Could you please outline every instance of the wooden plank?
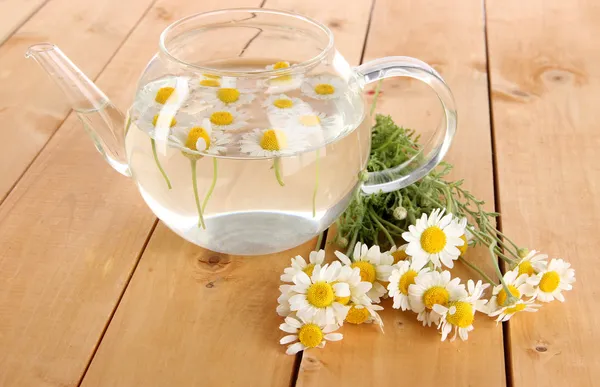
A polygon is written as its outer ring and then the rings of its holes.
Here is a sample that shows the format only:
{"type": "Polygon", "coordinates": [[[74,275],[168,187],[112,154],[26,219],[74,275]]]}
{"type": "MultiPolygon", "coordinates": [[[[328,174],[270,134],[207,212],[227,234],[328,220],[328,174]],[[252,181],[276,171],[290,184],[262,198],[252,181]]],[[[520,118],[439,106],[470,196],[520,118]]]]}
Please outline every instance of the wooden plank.
{"type": "Polygon", "coordinates": [[[519,316],[509,321],[509,338],[513,385],[519,387],[538,385],[551,386],[596,386],[600,377],[600,355],[597,350],[600,340],[600,314],[593,306],[600,291],[600,284],[597,279],[600,271],[594,259],[600,246],[597,234],[600,211],[597,200],[600,195],[600,169],[598,165],[598,149],[600,142],[598,127],[598,109],[595,102],[600,91],[600,53],[592,37],[600,34],[600,8],[595,1],[568,2],[535,0],[525,1],[488,1],[487,10],[494,121],[500,200],[504,232],[518,237],[517,241],[529,247],[545,251],[553,257],[561,257],[572,263],[577,275],[575,290],[566,294],[567,303],[556,302],[544,306],[538,313],[519,316]],[[508,39],[516,30],[520,36],[518,40],[508,39]]]}
{"type": "MultiPolygon", "coordinates": [[[[464,178],[466,188],[488,202],[488,208],[492,210],[494,201],[485,55],[482,8],[479,1],[448,2],[436,0],[418,2],[391,0],[377,0],[366,49],[365,61],[391,55],[405,55],[417,57],[433,65],[446,80],[454,93],[459,111],[460,127],[447,160],[455,165],[454,178],[464,178]]],[[[297,386],[397,386],[400,381],[402,385],[489,386],[505,386],[505,376],[502,329],[484,315],[479,315],[467,342],[440,342],[440,337],[432,328],[423,328],[413,313],[394,310],[387,299],[382,315],[385,325],[385,334],[381,334],[376,326],[353,326],[348,324],[343,327],[344,340],[321,351],[305,352],[301,363],[297,386]]],[[[439,103],[429,88],[415,81],[402,79],[385,81],[377,107],[378,112],[390,114],[398,123],[428,133],[426,129],[435,125],[440,117],[439,103]]],[[[486,250],[478,249],[469,252],[469,257],[480,265],[489,275],[494,275],[486,250]]],[[[457,265],[452,274],[465,278],[478,276],[461,265],[457,265]]]]}
{"type": "Polygon", "coordinates": [[[48,0],[4,0],[0,2],[0,44],[4,42],[12,33],[43,6],[48,0]]]}
{"type": "MultiPolygon", "coordinates": [[[[159,224],[148,245],[130,284],[83,381],[83,386],[129,386],[133,385],[154,386],[172,385],[235,386],[288,386],[292,380],[295,357],[285,355],[285,348],[277,343],[283,334],[277,329],[282,320],[275,312],[280,275],[294,253],[306,255],[315,246],[315,240],[290,251],[268,256],[243,258],[212,253],[189,244],[159,224]]],[[[350,45],[338,48],[351,53],[347,59],[356,64],[360,56],[360,45],[366,30],[370,1],[352,2],[353,11],[341,16],[339,11],[346,2],[334,1],[319,8],[314,1],[304,5],[297,9],[325,21],[337,20],[345,28],[334,31],[337,37],[352,33],[355,38],[350,45]]],[[[290,9],[293,1],[267,1],[265,7],[290,9]]]]}
{"type": "Polygon", "coordinates": [[[0,171],[0,201],[2,201],[52,135],[64,120],[70,110],[70,106],[54,83],[40,70],[33,60],[26,60],[22,57],[29,46],[39,42],[49,41],[58,44],[92,79],[96,77],[125,38],[154,0],[121,1],[117,0],[98,1],[76,0],[53,0],[41,9],[0,47],[0,80],[3,86],[0,92],[0,119],[9,130],[0,131],[0,165],[11,166],[0,171]]]}

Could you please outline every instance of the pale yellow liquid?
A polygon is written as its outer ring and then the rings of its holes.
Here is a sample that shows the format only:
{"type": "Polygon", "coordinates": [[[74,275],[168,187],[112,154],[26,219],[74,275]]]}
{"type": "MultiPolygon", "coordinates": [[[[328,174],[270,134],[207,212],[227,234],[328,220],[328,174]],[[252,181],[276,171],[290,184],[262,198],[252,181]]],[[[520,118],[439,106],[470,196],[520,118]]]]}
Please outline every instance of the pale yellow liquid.
{"type": "MultiPolygon", "coordinates": [[[[150,137],[133,123],[126,134],[126,145],[130,168],[144,199],[158,217],[174,231],[191,242],[215,251],[232,254],[249,255],[272,253],[294,247],[309,240],[329,226],[345,209],[358,183],[358,173],[366,166],[370,145],[370,123],[364,119],[364,106],[355,99],[340,99],[335,102],[336,112],[346,117],[341,123],[338,136],[325,144],[321,144],[293,155],[279,158],[281,176],[285,185],[281,187],[275,175],[273,158],[245,158],[239,154],[237,145],[232,143],[224,157],[205,156],[196,161],[196,174],[200,203],[202,204],[213,182],[215,163],[217,169],[215,186],[203,214],[206,229],[198,226],[199,217],[193,191],[191,162],[180,150],[156,141],[158,158],[172,185],[170,190],[154,159],[150,137]]],[[[258,118],[261,113],[260,102],[244,107],[258,118]]],[[[318,112],[331,108],[327,113],[334,112],[331,106],[319,106],[319,101],[309,100],[318,112]]],[[[285,94],[310,100],[297,90],[285,94]]],[[[261,127],[260,118],[245,130],[261,127]]],[[[265,63],[253,64],[264,69],[265,63]]]]}

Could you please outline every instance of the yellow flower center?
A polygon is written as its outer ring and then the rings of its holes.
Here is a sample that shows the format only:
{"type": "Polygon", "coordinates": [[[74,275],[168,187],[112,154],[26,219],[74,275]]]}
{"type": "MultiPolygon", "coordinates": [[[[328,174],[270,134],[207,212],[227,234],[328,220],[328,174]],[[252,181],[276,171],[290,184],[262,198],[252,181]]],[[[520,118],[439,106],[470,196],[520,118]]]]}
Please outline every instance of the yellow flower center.
{"type": "Polygon", "coordinates": [[[415,277],[416,277],[418,273],[414,270],[409,270],[403,274],[400,278],[399,280],[398,287],[401,293],[405,295],[408,295],[408,289],[410,285],[415,283],[415,277]]]}
{"type": "Polygon", "coordinates": [[[358,308],[354,304],[349,310],[347,315],[345,321],[352,324],[361,324],[365,322],[369,318],[370,314],[366,307],[358,308]]]}
{"type": "MultiPolygon", "coordinates": [[[[346,296],[348,297],[335,297],[335,302],[337,302],[343,305],[347,305],[351,298],[351,296],[346,296]]],[[[332,286],[341,281],[334,281],[330,283],[332,286]]]]}
{"type": "Polygon", "coordinates": [[[279,151],[283,149],[287,146],[287,139],[285,133],[279,130],[273,129],[269,129],[264,132],[260,141],[260,145],[264,150],[275,151],[279,151]]]}
{"type": "Polygon", "coordinates": [[[323,333],[321,329],[318,325],[311,323],[302,326],[298,333],[298,339],[305,347],[309,348],[313,348],[318,346],[322,342],[323,338],[323,333]]]}
{"type": "Polygon", "coordinates": [[[449,293],[447,289],[441,286],[433,286],[425,291],[422,297],[423,302],[427,309],[432,309],[435,304],[438,304],[444,306],[448,305],[449,297],[449,293]]]}
{"type": "Polygon", "coordinates": [[[307,293],[307,299],[308,303],[315,307],[320,308],[324,308],[330,306],[334,301],[334,292],[333,288],[330,283],[324,282],[317,282],[309,286],[307,293]]]}
{"type": "Polygon", "coordinates": [[[448,307],[455,307],[456,309],[455,313],[453,314],[448,313],[446,319],[449,323],[460,328],[466,328],[472,325],[474,318],[473,308],[471,304],[467,302],[461,301],[451,302],[448,307]]]}
{"type": "MultiPolygon", "coordinates": [[[[497,301],[498,305],[503,306],[505,306],[508,297],[503,287],[497,295],[497,301]]],[[[519,298],[520,298],[521,295],[519,291],[515,286],[511,285],[507,285],[508,288],[510,292],[514,297],[519,298]]]]}
{"type": "Polygon", "coordinates": [[[292,107],[293,105],[293,101],[289,99],[276,99],[273,103],[274,106],[280,109],[287,109],[292,107]]]}
{"type": "Polygon", "coordinates": [[[528,261],[524,261],[518,265],[518,275],[526,274],[530,276],[534,274],[534,269],[530,261],[526,260],[528,261]]]}
{"type": "Polygon", "coordinates": [[[398,261],[403,261],[407,259],[408,257],[408,256],[404,250],[399,250],[401,249],[397,250],[392,253],[391,254],[394,259],[394,264],[400,262],[398,261]]]}
{"type": "Polygon", "coordinates": [[[221,76],[217,75],[209,74],[205,73],[201,74],[206,78],[213,79],[221,79],[221,76]]]}
{"type": "Polygon", "coordinates": [[[299,117],[299,122],[301,125],[311,127],[320,125],[321,120],[320,119],[317,115],[304,115],[299,117]]]}
{"type": "Polygon", "coordinates": [[[555,271],[549,271],[544,273],[540,281],[539,286],[540,290],[544,292],[549,293],[555,291],[558,287],[560,283],[560,278],[559,274],[555,271]]]}
{"type": "Polygon", "coordinates": [[[175,90],[173,87],[161,87],[157,92],[155,97],[155,101],[161,104],[165,104],[167,101],[171,96],[175,90]]]}
{"type": "Polygon", "coordinates": [[[239,99],[240,95],[240,91],[235,88],[220,88],[217,92],[217,96],[222,102],[227,104],[235,102],[239,99]]]}
{"type": "Polygon", "coordinates": [[[290,75],[283,75],[273,78],[271,81],[271,83],[275,84],[282,83],[288,83],[292,80],[292,76],[290,75]]]}
{"type": "MultiPolygon", "coordinates": [[[[156,126],[158,122],[159,116],[158,114],[154,116],[152,122],[153,126],[156,126]]],[[[171,127],[175,126],[177,122],[175,118],[173,117],[172,116],[170,123],[170,127],[171,127]]]]}
{"type": "Polygon", "coordinates": [[[273,68],[274,70],[288,68],[290,67],[289,63],[281,61],[274,63],[273,68]]]}
{"type": "Polygon", "coordinates": [[[461,257],[462,255],[463,257],[468,248],[468,244],[467,239],[465,234],[464,234],[459,237],[464,241],[462,242],[464,242],[462,246],[457,246],[458,250],[459,249],[461,257]]]}
{"type": "Polygon", "coordinates": [[[523,311],[526,307],[526,305],[522,303],[518,303],[520,304],[517,304],[512,307],[507,308],[505,311],[506,314],[512,314],[523,311]]]}
{"type": "Polygon", "coordinates": [[[211,123],[222,126],[232,124],[234,119],[233,115],[229,112],[223,111],[218,111],[220,112],[215,112],[211,114],[210,119],[211,123]]]}
{"type": "Polygon", "coordinates": [[[446,245],[446,234],[439,227],[435,226],[431,226],[424,230],[421,236],[420,241],[422,247],[424,251],[431,254],[438,253],[442,251],[446,245]]]}
{"type": "Polygon", "coordinates": [[[197,151],[198,150],[196,145],[199,138],[203,138],[206,144],[206,148],[200,150],[202,151],[206,149],[210,146],[210,137],[205,129],[201,127],[193,127],[189,132],[186,140],[185,145],[189,149],[197,151]]]}
{"type": "Polygon", "coordinates": [[[205,79],[200,81],[200,85],[202,86],[209,87],[219,87],[220,85],[220,84],[219,80],[215,79],[205,79]]]}
{"type": "Polygon", "coordinates": [[[367,282],[374,283],[376,278],[376,270],[374,265],[369,262],[365,261],[358,261],[351,264],[351,268],[359,268],[360,272],[361,280],[367,282]]]}
{"type": "Polygon", "coordinates": [[[314,89],[317,94],[322,95],[329,95],[334,93],[335,89],[333,85],[329,84],[317,84],[314,89]]]}
{"type": "Polygon", "coordinates": [[[311,263],[312,264],[308,264],[302,271],[310,277],[312,276],[314,268],[315,265],[311,263]]]}

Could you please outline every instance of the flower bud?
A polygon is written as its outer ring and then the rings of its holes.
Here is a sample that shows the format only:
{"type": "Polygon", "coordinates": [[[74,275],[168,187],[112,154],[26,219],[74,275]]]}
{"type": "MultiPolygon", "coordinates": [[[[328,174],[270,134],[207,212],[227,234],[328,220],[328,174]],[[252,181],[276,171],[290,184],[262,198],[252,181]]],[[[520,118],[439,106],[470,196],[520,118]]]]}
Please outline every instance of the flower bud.
{"type": "Polygon", "coordinates": [[[360,170],[358,177],[359,181],[364,182],[368,180],[369,174],[366,170],[362,170],[361,172],[360,170]]]}
{"type": "Polygon", "coordinates": [[[407,212],[406,208],[402,207],[403,206],[399,206],[395,208],[393,212],[393,217],[397,220],[404,220],[407,216],[407,212]]]}
{"type": "Polygon", "coordinates": [[[525,248],[519,248],[517,252],[519,257],[521,258],[525,258],[529,253],[529,249],[525,248]]]}
{"type": "Polygon", "coordinates": [[[338,237],[336,243],[337,241],[338,247],[339,245],[342,249],[343,248],[347,247],[349,242],[348,241],[346,237],[340,236],[342,237],[338,237]]]}

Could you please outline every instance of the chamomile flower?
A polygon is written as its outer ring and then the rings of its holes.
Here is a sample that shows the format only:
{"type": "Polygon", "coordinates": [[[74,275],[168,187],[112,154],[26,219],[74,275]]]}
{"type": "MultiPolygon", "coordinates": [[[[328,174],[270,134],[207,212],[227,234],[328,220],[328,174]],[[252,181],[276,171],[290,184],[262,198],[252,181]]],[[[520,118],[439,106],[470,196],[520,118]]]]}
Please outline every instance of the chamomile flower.
{"type": "Polygon", "coordinates": [[[383,322],[378,312],[385,309],[379,305],[375,305],[370,302],[363,304],[350,304],[350,308],[345,319],[345,322],[352,324],[375,323],[383,329],[383,322]]]}
{"type": "Polygon", "coordinates": [[[497,323],[504,322],[508,321],[514,314],[521,312],[535,312],[542,306],[539,304],[535,304],[535,299],[532,298],[528,300],[524,300],[520,299],[516,302],[511,305],[505,306],[500,308],[493,312],[488,315],[492,317],[499,316],[496,320],[497,323]]]}
{"type": "Polygon", "coordinates": [[[247,121],[250,117],[248,114],[235,108],[221,105],[206,111],[206,115],[214,128],[218,130],[236,130],[242,128],[247,125],[247,121]]]}
{"type": "Polygon", "coordinates": [[[535,250],[531,250],[519,262],[516,267],[518,271],[519,275],[525,274],[529,276],[532,276],[544,269],[547,264],[548,255],[542,254],[535,250]]]}
{"type": "Polygon", "coordinates": [[[195,120],[193,117],[184,113],[172,113],[166,110],[148,109],[136,122],[137,126],[143,131],[147,133],[153,138],[157,139],[162,138],[167,138],[169,134],[177,128],[188,125],[195,120]]]}
{"type": "Polygon", "coordinates": [[[312,98],[323,100],[339,98],[346,92],[347,85],[343,80],[337,77],[329,75],[320,75],[306,79],[305,80],[301,87],[301,91],[306,95],[312,98]]]}
{"type": "Polygon", "coordinates": [[[534,287],[533,297],[543,302],[550,302],[556,299],[562,302],[565,301],[562,291],[567,291],[572,289],[572,285],[575,281],[575,272],[570,264],[561,259],[552,259],[546,267],[538,273],[527,279],[527,283],[534,287]]]}
{"type": "Polygon", "coordinates": [[[349,308],[336,301],[337,298],[350,296],[349,284],[341,282],[336,282],[341,269],[340,262],[334,262],[323,266],[316,265],[310,278],[305,272],[300,272],[295,275],[293,279],[294,284],[290,290],[297,293],[289,298],[290,310],[295,312],[300,318],[311,319],[321,324],[342,324],[349,308]]]}
{"type": "Polygon", "coordinates": [[[160,109],[171,106],[179,107],[185,102],[190,92],[189,77],[165,77],[149,83],[140,90],[137,96],[136,106],[143,108],[148,108],[152,110],[160,109]]]}
{"type": "Polygon", "coordinates": [[[484,292],[490,285],[488,284],[483,284],[481,280],[479,280],[475,283],[474,281],[469,279],[467,283],[467,298],[473,305],[476,310],[483,313],[487,311],[486,305],[489,301],[486,299],[482,299],[484,292]]]}
{"type": "MultiPolygon", "coordinates": [[[[505,273],[503,277],[504,282],[512,296],[519,301],[524,295],[529,297],[533,295],[533,287],[527,283],[527,275],[519,275],[518,269],[514,269],[505,273]]],[[[512,305],[509,301],[509,297],[502,284],[494,286],[488,309],[489,313],[493,313],[499,308],[512,305]]]]}
{"type": "Polygon", "coordinates": [[[472,243],[473,235],[467,228],[467,218],[464,217],[459,219],[455,218],[453,221],[457,227],[461,228],[464,232],[460,237],[464,243],[457,247],[460,252],[460,256],[464,256],[470,244],[472,243]]]}
{"type": "Polygon", "coordinates": [[[318,322],[313,319],[307,319],[300,317],[294,317],[290,316],[285,318],[285,322],[279,326],[281,330],[291,334],[284,337],[279,342],[283,345],[293,343],[286,349],[286,354],[293,355],[300,351],[311,348],[323,348],[327,341],[338,341],[343,339],[342,333],[334,333],[340,326],[336,324],[323,324],[318,322]]]}
{"type": "Polygon", "coordinates": [[[367,294],[374,303],[380,302],[380,297],[387,293],[383,283],[388,281],[392,268],[393,259],[391,255],[380,251],[379,246],[375,245],[370,248],[365,244],[359,242],[355,245],[353,257],[353,261],[343,253],[336,251],[335,254],[341,262],[354,268],[359,268],[362,280],[371,283],[372,287],[367,294]]]}
{"type": "Polygon", "coordinates": [[[322,112],[316,112],[308,110],[300,111],[295,115],[288,118],[287,122],[287,126],[295,130],[305,131],[309,131],[313,130],[318,131],[323,131],[332,130],[341,125],[337,116],[329,116],[322,112]]]}
{"type": "Polygon", "coordinates": [[[272,77],[261,82],[261,86],[267,88],[266,93],[268,94],[281,93],[299,88],[301,85],[304,77],[300,74],[289,74],[284,70],[293,67],[289,62],[281,61],[271,65],[266,66],[266,70],[272,71],[275,70],[282,70],[282,74],[272,77]]]}
{"type": "Polygon", "coordinates": [[[449,303],[467,297],[467,293],[465,289],[464,284],[460,284],[460,278],[451,279],[450,271],[439,272],[435,271],[421,272],[414,278],[414,284],[409,285],[409,302],[411,307],[414,312],[418,313],[418,320],[429,327],[432,323],[438,324],[440,316],[433,308],[434,305],[439,305],[444,307],[448,307],[449,303]]]}
{"type": "Polygon", "coordinates": [[[459,237],[464,234],[464,228],[454,221],[451,213],[444,216],[444,210],[436,209],[428,216],[424,213],[421,218],[417,220],[416,225],[409,225],[409,231],[402,234],[403,239],[409,242],[405,252],[417,261],[426,262],[431,261],[436,268],[441,268],[443,264],[449,268],[453,268],[453,261],[459,258],[460,252],[457,246],[462,246],[465,242],[459,237]]]}
{"type": "Polygon", "coordinates": [[[278,304],[276,310],[279,315],[284,317],[289,316],[292,312],[290,309],[290,305],[289,301],[290,297],[297,294],[292,289],[292,285],[287,284],[279,286],[280,294],[277,300],[278,304]]]}
{"type": "Polygon", "coordinates": [[[409,257],[406,253],[406,248],[409,244],[404,244],[398,247],[394,245],[389,251],[388,253],[394,258],[393,263],[396,264],[402,261],[406,261],[409,257]]]}
{"type": "Polygon", "coordinates": [[[193,156],[200,156],[204,153],[215,155],[225,153],[227,144],[229,144],[231,140],[230,136],[222,132],[213,130],[208,119],[204,119],[201,125],[184,128],[185,127],[178,127],[174,129],[171,138],[176,147],[180,148],[186,155],[193,156]]]}
{"type": "Polygon", "coordinates": [[[338,282],[344,282],[348,284],[350,291],[350,296],[337,298],[336,300],[343,305],[347,305],[350,301],[355,304],[365,304],[371,302],[366,293],[372,288],[372,284],[370,282],[362,281],[359,268],[354,268],[346,265],[341,268],[337,281],[338,282]]]}
{"type": "Polygon", "coordinates": [[[270,65],[265,66],[265,69],[269,71],[286,69],[291,67],[291,65],[289,62],[285,61],[279,61],[275,63],[270,65]]]}
{"type": "Polygon", "coordinates": [[[229,78],[222,78],[220,87],[207,90],[203,97],[205,101],[217,107],[222,106],[238,108],[242,106],[251,103],[255,98],[255,96],[250,89],[241,89],[237,87],[237,83],[235,78],[227,77],[229,78]]]}
{"type": "Polygon", "coordinates": [[[197,80],[198,84],[199,87],[204,88],[217,88],[221,86],[221,76],[212,74],[211,74],[206,73],[201,75],[199,79],[197,80]]]}
{"type": "Polygon", "coordinates": [[[265,99],[262,106],[266,108],[268,112],[272,114],[276,114],[291,115],[296,113],[300,109],[304,106],[304,102],[300,99],[295,97],[289,97],[283,93],[278,95],[273,95],[265,99]]]}
{"type": "MultiPolygon", "coordinates": [[[[409,260],[403,260],[394,265],[389,279],[389,283],[387,288],[389,297],[393,297],[393,308],[405,311],[411,309],[409,301],[409,286],[415,283],[415,278],[421,273],[425,273],[430,271],[429,267],[424,269],[422,264],[416,261],[412,262],[409,260]]],[[[395,250],[399,252],[403,250],[395,250]]]]}
{"type": "Polygon", "coordinates": [[[325,257],[325,251],[322,249],[317,252],[312,250],[309,255],[309,262],[307,262],[302,256],[298,255],[291,259],[291,267],[284,268],[284,274],[282,274],[280,278],[282,282],[293,283],[293,277],[299,272],[305,272],[308,276],[312,276],[314,269],[316,265],[323,265],[325,257]]]}
{"type": "Polygon", "coordinates": [[[258,157],[276,157],[284,155],[289,155],[300,151],[307,147],[309,144],[303,136],[278,129],[256,129],[243,135],[240,144],[240,152],[258,157]]]}

